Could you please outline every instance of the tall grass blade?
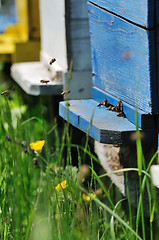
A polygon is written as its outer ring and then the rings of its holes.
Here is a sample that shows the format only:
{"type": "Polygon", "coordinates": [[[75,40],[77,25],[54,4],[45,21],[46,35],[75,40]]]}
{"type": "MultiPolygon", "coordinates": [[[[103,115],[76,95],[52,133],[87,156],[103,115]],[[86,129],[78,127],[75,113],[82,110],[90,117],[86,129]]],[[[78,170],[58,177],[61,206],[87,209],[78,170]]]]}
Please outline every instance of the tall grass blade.
{"type": "MultiPolygon", "coordinates": [[[[114,240],[116,239],[115,235],[114,226],[114,216],[112,215],[110,222],[110,229],[111,235],[111,239],[114,240]]],[[[126,198],[123,199],[120,200],[120,202],[119,200],[115,206],[114,211],[113,209],[114,214],[116,210],[120,203],[126,200],[126,198]]],[[[125,233],[125,237],[126,235],[126,233],[124,229],[123,230],[125,233]]]]}
{"type": "Polygon", "coordinates": [[[113,209],[115,208],[115,207],[106,189],[104,185],[96,173],[92,167],[89,167],[91,170],[96,179],[100,185],[107,197],[113,209]]]}
{"type": "Polygon", "coordinates": [[[40,118],[36,117],[32,117],[28,119],[21,123],[21,127],[29,122],[33,120],[37,120],[42,126],[43,124],[43,122],[40,118]]]}
{"type": "MultiPolygon", "coordinates": [[[[126,227],[126,228],[130,230],[130,231],[137,239],[142,240],[142,238],[128,225],[123,219],[118,216],[120,215],[118,215],[106,205],[99,200],[98,198],[94,197],[87,193],[90,197],[95,202],[104,209],[112,216],[117,219],[119,223],[126,227]]],[[[85,190],[81,188],[82,191],[86,192],[85,190]]]]}

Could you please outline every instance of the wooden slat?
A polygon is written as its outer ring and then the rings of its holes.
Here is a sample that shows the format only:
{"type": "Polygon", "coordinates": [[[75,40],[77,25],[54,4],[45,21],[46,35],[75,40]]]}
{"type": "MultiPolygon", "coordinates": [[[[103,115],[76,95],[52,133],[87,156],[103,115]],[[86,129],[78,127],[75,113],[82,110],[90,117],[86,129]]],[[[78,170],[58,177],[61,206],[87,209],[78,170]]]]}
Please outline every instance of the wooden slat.
{"type": "Polygon", "coordinates": [[[91,42],[93,76],[93,84],[97,87],[111,94],[133,106],[137,104],[138,108],[148,113],[157,113],[157,92],[155,46],[154,31],[147,31],[107,12],[91,4],[88,4],[89,10],[89,18],[91,42]],[[154,93],[151,95],[151,91],[154,93]]]}
{"type": "Polygon", "coordinates": [[[41,95],[60,95],[61,92],[63,88],[62,79],[62,73],[61,69],[56,68],[55,73],[56,74],[57,74],[59,78],[52,79],[52,72],[48,71],[46,67],[40,62],[28,62],[24,63],[21,63],[13,64],[11,68],[11,75],[12,77],[26,93],[32,95],[36,96],[41,95]],[[49,80],[51,81],[46,84],[44,84],[40,82],[42,80],[49,80]]]}
{"type": "MultiPolygon", "coordinates": [[[[92,99],[88,99],[84,100],[69,100],[69,108],[66,102],[60,102],[59,109],[59,113],[61,117],[68,121],[73,125],[77,127],[81,130],[89,133],[89,135],[98,141],[103,143],[116,144],[128,144],[131,140],[130,136],[136,129],[135,125],[131,123],[125,118],[121,117],[117,117],[117,112],[108,111],[106,107],[102,106],[99,109],[97,106],[97,102],[92,99]]],[[[145,132],[145,141],[156,141],[156,136],[152,129],[146,129],[145,132]]]]}
{"type": "Polygon", "coordinates": [[[69,18],[70,17],[72,19],[88,19],[88,15],[87,0],[70,0],[68,1],[64,1],[67,3],[65,3],[66,5],[66,9],[67,7],[70,14],[69,18]]]}
{"type": "MultiPolygon", "coordinates": [[[[128,120],[139,127],[140,128],[145,129],[154,128],[155,126],[155,118],[151,114],[147,114],[143,111],[139,109],[137,109],[129,104],[125,103],[127,102],[122,102],[123,104],[123,110],[128,120]],[[137,120],[136,117],[136,109],[137,111],[137,120]]],[[[92,97],[95,101],[100,102],[104,100],[104,99],[108,99],[108,103],[112,104],[114,106],[117,104],[120,99],[117,98],[111,95],[106,92],[105,92],[94,86],[92,88],[92,97]]]]}
{"type": "Polygon", "coordinates": [[[73,60],[73,70],[76,71],[91,71],[91,57],[90,44],[89,27],[88,22],[88,18],[86,19],[79,19],[81,20],[76,19],[72,19],[70,23],[69,24],[67,23],[68,28],[67,31],[69,35],[67,40],[68,42],[67,46],[67,50],[70,54],[70,60],[73,60]]]}
{"type": "Polygon", "coordinates": [[[154,26],[154,13],[155,9],[154,7],[155,1],[153,0],[139,0],[137,1],[131,0],[92,0],[89,2],[92,2],[118,15],[144,27],[149,28],[153,28],[154,26]]]}
{"type": "Polygon", "coordinates": [[[59,65],[61,65],[66,70],[68,66],[67,61],[67,54],[66,37],[65,32],[66,34],[65,17],[65,1],[53,0],[40,0],[40,21],[41,41],[41,46],[42,52],[49,56],[49,59],[55,57],[59,65]]]}

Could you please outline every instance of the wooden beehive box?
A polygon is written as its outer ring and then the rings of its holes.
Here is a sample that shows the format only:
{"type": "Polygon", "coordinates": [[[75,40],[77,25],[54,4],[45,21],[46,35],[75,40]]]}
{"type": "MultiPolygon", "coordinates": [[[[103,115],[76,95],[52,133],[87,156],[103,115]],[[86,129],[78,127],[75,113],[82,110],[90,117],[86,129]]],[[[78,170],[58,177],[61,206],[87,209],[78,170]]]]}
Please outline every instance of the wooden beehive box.
{"type": "Polygon", "coordinates": [[[73,64],[72,78],[70,84],[70,91],[71,89],[70,97],[78,99],[81,95],[85,98],[91,97],[91,83],[90,79],[91,73],[91,65],[90,42],[88,21],[87,4],[87,0],[73,0],[69,1],[49,0],[44,1],[40,0],[40,15],[41,37],[41,48],[40,57],[41,61],[36,63],[21,63],[12,66],[12,76],[28,94],[35,95],[58,95],[62,92],[63,88],[65,89],[67,85],[67,73],[69,69],[71,60],[73,64]],[[51,80],[48,84],[39,83],[41,79],[51,80]],[[57,60],[51,65],[48,64],[53,57],[57,60]]]}
{"type": "MultiPolygon", "coordinates": [[[[152,1],[116,0],[109,1],[105,0],[93,0],[88,2],[88,7],[91,47],[92,67],[92,99],[70,100],[69,105],[65,102],[61,102],[59,108],[59,114],[66,120],[76,127],[87,133],[97,141],[96,146],[102,143],[98,149],[98,156],[102,151],[105,156],[105,162],[107,159],[105,149],[110,144],[117,144],[120,149],[115,150],[118,155],[118,160],[122,148],[126,149],[128,147],[130,151],[124,150],[130,154],[125,154],[123,165],[125,167],[136,167],[136,154],[135,144],[132,140],[132,133],[138,128],[143,133],[142,140],[145,144],[145,150],[148,150],[149,158],[158,144],[158,120],[159,100],[158,93],[159,89],[158,58],[158,10],[158,1],[152,1]],[[107,106],[96,106],[106,98],[109,107],[111,105],[117,108],[119,100],[123,102],[122,115],[117,111],[111,111],[107,106]]],[[[136,194],[136,189],[138,182],[137,175],[130,176],[130,181],[126,184],[133,187],[132,200],[136,194]]],[[[125,195],[124,182],[122,178],[122,185],[118,186],[125,195]]],[[[106,162],[102,164],[107,166],[106,162]]],[[[118,180],[114,180],[118,184],[118,180]]]]}
{"type": "MultiPolygon", "coordinates": [[[[69,112],[69,122],[87,133],[91,118],[93,118],[89,132],[90,136],[102,143],[122,144],[130,141],[129,135],[136,130],[136,125],[135,109],[137,109],[138,119],[138,127],[145,131],[145,141],[156,141],[157,132],[155,131],[153,115],[158,114],[158,99],[157,48],[157,31],[155,19],[154,6],[144,2],[134,3],[134,1],[120,1],[96,1],[88,2],[91,45],[92,67],[92,99],[76,101],[70,101],[69,112]],[[97,104],[105,99],[106,97],[109,103],[115,106],[120,99],[123,104],[123,111],[126,117],[118,117],[116,111],[110,111],[104,106],[97,107],[97,104]]],[[[67,118],[65,103],[63,101],[60,105],[60,113],[62,117],[67,118]]]]}

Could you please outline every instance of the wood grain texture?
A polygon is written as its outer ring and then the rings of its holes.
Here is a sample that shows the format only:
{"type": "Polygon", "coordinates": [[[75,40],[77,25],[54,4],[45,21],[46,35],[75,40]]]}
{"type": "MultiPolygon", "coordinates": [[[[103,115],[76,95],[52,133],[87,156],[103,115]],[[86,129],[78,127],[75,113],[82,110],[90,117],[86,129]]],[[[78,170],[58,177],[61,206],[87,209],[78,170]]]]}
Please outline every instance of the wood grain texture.
{"type": "Polygon", "coordinates": [[[133,106],[137,105],[138,108],[148,113],[157,112],[157,89],[156,70],[155,47],[154,31],[147,31],[121,19],[91,4],[88,4],[89,10],[89,19],[90,29],[91,45],[93,80],[93,84],[99,88],[124,101],[133,106]]]}
{"type": "MultiPolygon", "coordinates": [[[[145,129],[154,128],[155,126],[155,119],[152,115],[148,114],[147,114],[143,111],[139,109],[137,110],[138,122],[136,120],[136,108],[125,102],[121,102],[123,103],[123,110],[125,114],[127,119],[131,122],[136,125],[138,125],[139,128],[145,129]]],[[[94,86],[92,88],[92,98],[99,103],[100,102],[104,100],[104,99],[108,99],[108,103],[112,104],[114,106],[117,104],[120,99],[117,98],[109,94],[94,86]]]]}
{"type": "MultiPolygon", "coordinates": [[[[106,107],[102,106],[99,109],[97,106],[97,102],[92,99],[88,99],[84,100],[69,100],[69,107],[66,106],[66,102],[60,102],[59,109],[59,115],[76,127],[85,132],[88,132],[91,137],[102,143],[115,144],[125,144],[131,142],[131,135],[136,129],[135,125],[131,123],[125,118],[121,117],[117,117],[116,112],[108,111],[106,107]]],[[[145,133],[144,141],[154,141],[155,135],[153,129],[146,129],[144,133],[145,133]]]]}
{"type": "Polygon", "coordinates": [[[89,1],[92,2],[118,15],[144,27],[149,28],[153,28],[155,23],[154,22],[154,13],[155,9],[154,7],[155,1],[153,0],[140,0],[136,1],[132,0],[93,0],[89,1]]]}

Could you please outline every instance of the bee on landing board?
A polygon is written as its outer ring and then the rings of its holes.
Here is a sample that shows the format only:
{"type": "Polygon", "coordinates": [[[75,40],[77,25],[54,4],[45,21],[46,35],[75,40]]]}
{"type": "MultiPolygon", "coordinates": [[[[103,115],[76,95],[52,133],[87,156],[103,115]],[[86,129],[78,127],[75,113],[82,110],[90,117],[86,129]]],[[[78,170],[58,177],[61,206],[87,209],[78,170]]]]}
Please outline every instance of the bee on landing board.
{"type": "Polygon", "coordinates": [[[65,90],[67,91],[63,91],[61,94],[61,95],[65,95],[69,93],[71,91],[69,90],[65,90]]]}
{"type": "Polygon", "coordinates": [[[48,80],[40,80],[41,83],[46,83],[46,84],[51,81],[48,80]]]}
{"type": "Polygon", "coordinates": [[[51,65],[57,60],[54,58],[50,60],[49,64],[51,65]]]}
{"type": "Polygon", "coordinates": [[[101,106],[102,105],[107,107],[108,105],[108,99],[104,99],[102,102],[98,103],[97,107],[101,106]]]}
{"type": "Polygon", "coordinates": [[[123,104],[121,100],[116,104],[115,110],[116,109],[117,112],[123,112],[123,104]]]}
{"type": "Polygon", "coordinates": [[[109,109],[107,110],[116,111],[115,107],[113,105],[109,105],[108,108],[109,109]]]}
{"type": "Polygon", "coordinates": [[[10,93],[10,89],[8,89],[4,90],[1,94],[1,95],[8,94],[10,93]]]}
{"type": "Polygon", "coordinates": [[[120,117],[124,117],[125,119],[126,116],[124,112],[122,111],[121,111],[117,113],[117,116],[120,117]]]}

